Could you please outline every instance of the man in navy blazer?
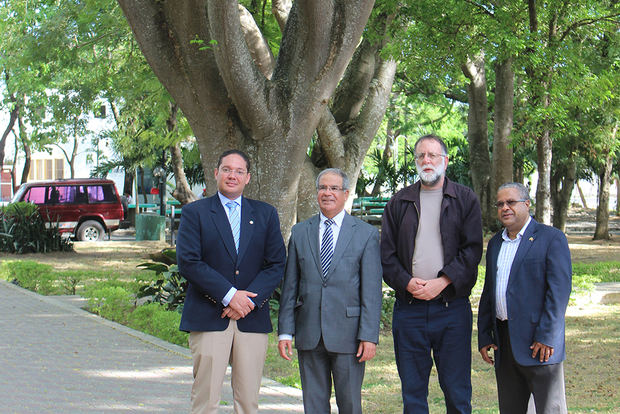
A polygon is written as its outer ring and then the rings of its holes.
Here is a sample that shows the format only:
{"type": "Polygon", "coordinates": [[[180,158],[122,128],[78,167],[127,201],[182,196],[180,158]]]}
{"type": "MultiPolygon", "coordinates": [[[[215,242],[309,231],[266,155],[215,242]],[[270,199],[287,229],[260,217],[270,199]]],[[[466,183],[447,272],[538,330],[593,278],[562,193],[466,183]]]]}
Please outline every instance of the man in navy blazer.
{"type": "Polygon", "coordinates": [[[246,154],[237,150],[229,150],[221,155],[214,173],[219,193],[184,206],[177,241],[177,259],[180,274],[189,281],[180,327],[182,331],[190,332],[189,343],[193,359],[192,413],[216,413],[219,405],[222,385],[228,363],[232,366],[232,382],[235,413],[256,413],[258,408],[258,396],[268,341],[267,333],[272,331],[268,300],[283,277],[286,255],[277,213],[274,207],[263,202],[241,196],[250,179],[250,163],[246,154]]]}
{"type": "Polygon", "coordinates": [[[510,183],[500,186],[497,195],[498,216],[505,228],[489,241],[486,256],[486,278],[479,306],[478,325],[478,339],[480,352],[484,361],[495,366],[498,389],[499,408],[501,413],[526,413],[530,394],[533,394],[537,413],[567,413],[565,394],[563,363],[565,356],[565,314],[571,290],[572,271],[570,253],[566,237],[560,230],[538,223],[529,216],[529,193],[526,187],[519,183],[510,183]],[[489,355],[490,348],[494,349],[495,361],[489,355]]]}

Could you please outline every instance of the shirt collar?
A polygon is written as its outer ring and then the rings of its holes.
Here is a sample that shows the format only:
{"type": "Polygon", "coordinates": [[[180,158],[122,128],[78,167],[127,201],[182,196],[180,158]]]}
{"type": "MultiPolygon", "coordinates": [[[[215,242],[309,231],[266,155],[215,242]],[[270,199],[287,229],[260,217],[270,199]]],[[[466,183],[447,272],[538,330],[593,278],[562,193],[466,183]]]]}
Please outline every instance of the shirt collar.
{"type": "MultiPolygon", "coordinates": [[[[344,209],[336,215],[332,219],[339,228],[342,226],[342,223],[344,219],[345,214],[345,210],[344,209]]],[[[327,219],[328,218],[322,214],[324,213],[320,212],[320,225],[324,225],[324,223],[327,219]]]]}
{"type": "Polygon", "coordinates": [[[225,208],[228,202],[233,201],[239,206],[241,206],[242,196],[241,194],[238,198],[237,198],[233,200],[230,199],[225,196],[218,191],[217,193],[222,204],[225,208]]]}
{"type": "Polygon", "coordinates": [[[519,240],[522,238],[525,231],[531,221],[531,216],[529,216],[528,219],[521,229],[517,234],[516,238],[513,240],[509,238],[506,228],[503,229],[502,236],[503,240],[508,241],[514,241],[519,240]]]}

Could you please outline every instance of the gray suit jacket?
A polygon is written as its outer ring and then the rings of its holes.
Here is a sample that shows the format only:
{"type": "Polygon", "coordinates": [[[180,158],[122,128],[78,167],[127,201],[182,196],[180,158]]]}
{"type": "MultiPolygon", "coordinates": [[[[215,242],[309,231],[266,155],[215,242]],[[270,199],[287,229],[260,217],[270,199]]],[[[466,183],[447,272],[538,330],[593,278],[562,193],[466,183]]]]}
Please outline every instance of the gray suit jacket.
{"type": "Polygon", "coordinates": [[[289,242],[287,263],[280,304],[278,328],[279,334],[295,335],[295,348],[306,350],[315,349],[322,335],[325,347],[329,352],[346,353],[356,353],[359,341],[378,343],[382,295],[382,273],[379,244],[379,235],[377,229],[357,218],[345,214],[336,245],[329,272],[323,280],[320,263],[319,228],[320,220],[318,215],[294,226],[289,242]]]}

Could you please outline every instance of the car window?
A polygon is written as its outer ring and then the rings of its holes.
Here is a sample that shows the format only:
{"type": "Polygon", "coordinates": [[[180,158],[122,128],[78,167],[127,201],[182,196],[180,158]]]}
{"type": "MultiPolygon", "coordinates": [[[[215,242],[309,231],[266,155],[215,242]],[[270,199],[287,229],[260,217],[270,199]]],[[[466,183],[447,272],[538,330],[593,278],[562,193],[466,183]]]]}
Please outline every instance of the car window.
{"type": "Polygon", "coordinates": [[[65,204],[69,203],[73,203],[75,200],[75,195],[76,191],[74,186],[62,186],[58,187],[55,188],[58,192],[58,203],[65,204]]]}
{"type": "Polygon", "coordinates": [[[113,202],[117,201],[116,200],[116,195],[114,191],[113,186],[109,185],[91,185],[87,187],[88,201],[90,203],[113,202]]]}
{"type": "Polygon", "coordinates": [[[23,201],[29,202],[37,204],[44,204],[45,201],[46,189],[45,187],[31,187],[24,196],[23,201]]]}

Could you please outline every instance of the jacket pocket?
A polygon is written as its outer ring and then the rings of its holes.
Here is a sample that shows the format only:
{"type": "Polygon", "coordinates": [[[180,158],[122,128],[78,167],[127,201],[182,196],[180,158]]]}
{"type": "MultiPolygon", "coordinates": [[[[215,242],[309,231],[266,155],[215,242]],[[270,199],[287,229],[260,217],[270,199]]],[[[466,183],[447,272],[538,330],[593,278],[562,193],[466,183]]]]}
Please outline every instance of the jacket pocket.
{"type": "Polygon", "coordinates": [[[346,309],[346,313],[347,317],[359,317],[361,312],[361,310],[359,306],[348,306],[346,309]]]}

